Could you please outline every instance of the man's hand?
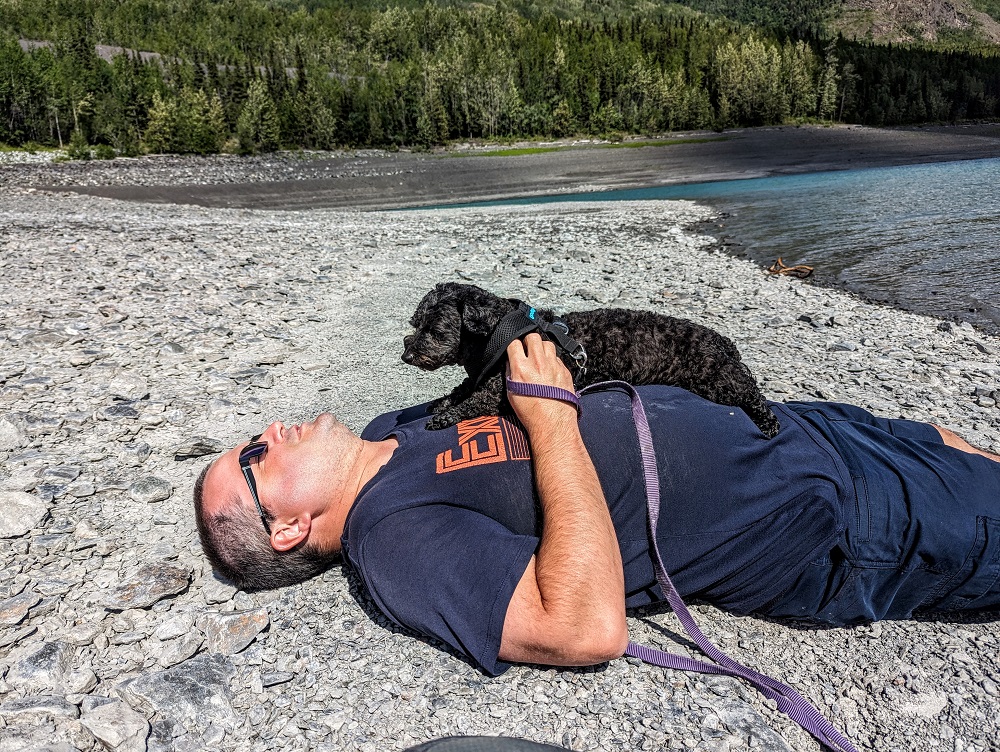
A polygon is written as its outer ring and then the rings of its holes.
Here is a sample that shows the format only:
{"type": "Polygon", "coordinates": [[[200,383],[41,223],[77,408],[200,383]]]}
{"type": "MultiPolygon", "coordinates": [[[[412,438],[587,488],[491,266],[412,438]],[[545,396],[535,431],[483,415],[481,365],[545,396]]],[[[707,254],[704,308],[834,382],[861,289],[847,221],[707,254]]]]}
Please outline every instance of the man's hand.
{"type": "MultiPolygon", "coordinates": [[[[515,339],[507,348],[507,375],[513,381],[553,386],[574,392],[572,375],[557,355],[555,344],[536,333],[530,333],[523,342],[515,339]]],[[[575,407],[559,400],[537,398],[518,395],[508,392],[508,399],[515,413],[530,436],[538,429],[546,430],[565,420],[577,421],[577,413],[575,407]]]]}
{"type": "MultiPolygon", "coordinates": [[[[596,472],[579,432],[576,409],[563,401],[507,394],[512,406],[529,437],[543,521],[540,546],[517,586],[507,610],[499,653],[502,660],[560,665],[591,665],[623,655],[628,639],[624,608],[623,570],[617,538],[596,472]]],[[[508,347],[508,375],[512,380],[573,389],[572,377],[557,355],[554,344],[533,333],[508,347]]]]}

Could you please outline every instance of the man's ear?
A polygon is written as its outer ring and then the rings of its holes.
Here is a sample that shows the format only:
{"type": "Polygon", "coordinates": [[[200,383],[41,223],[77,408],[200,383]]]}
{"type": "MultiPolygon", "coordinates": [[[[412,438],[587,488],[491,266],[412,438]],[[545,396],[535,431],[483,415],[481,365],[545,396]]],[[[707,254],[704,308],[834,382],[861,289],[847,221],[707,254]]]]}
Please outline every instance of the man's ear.
{"type": "Polygon", "coordinates": [[[280,551],[290,550],[303,541],[307,539],[311,526],[311,517],[307,512],[289,521],[275,521],[271,523],[272,532],[270,541],[273,549],[280,551]]]}

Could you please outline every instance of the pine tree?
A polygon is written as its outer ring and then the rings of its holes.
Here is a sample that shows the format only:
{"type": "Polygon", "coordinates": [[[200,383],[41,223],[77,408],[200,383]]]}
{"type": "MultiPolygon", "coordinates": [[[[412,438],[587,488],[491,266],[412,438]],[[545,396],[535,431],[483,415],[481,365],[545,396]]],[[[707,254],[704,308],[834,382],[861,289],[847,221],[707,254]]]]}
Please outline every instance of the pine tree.
{"type": "Polygon", "coordinates": [[[172,99],[164,99],[159,92],[154,92],[152,105],[150,109],[148,125],[143,136],[143,142],[147,152],[162,153],[173,151],[175,146],[176,112],[176,105],[172,99]]]}
{"type": "Polygon", "coordinates": [[[825,64],[818,85],[818,94],[817,115],[820,119],[827,120],[832,119],[836,112],[837,107],[839,75],[837,71],[838,61],[835,44],[831,42],[825,50],[825,64]]]}
{"type": "Polygon", "coordinates": [[[259,79],[254,79],[249,86],[247,99],[240,113],[237,124],[237,132],[241,153],[253,153],[275,151],[280,147],[280,125],[276,107],[263,82],[259,79]]]}

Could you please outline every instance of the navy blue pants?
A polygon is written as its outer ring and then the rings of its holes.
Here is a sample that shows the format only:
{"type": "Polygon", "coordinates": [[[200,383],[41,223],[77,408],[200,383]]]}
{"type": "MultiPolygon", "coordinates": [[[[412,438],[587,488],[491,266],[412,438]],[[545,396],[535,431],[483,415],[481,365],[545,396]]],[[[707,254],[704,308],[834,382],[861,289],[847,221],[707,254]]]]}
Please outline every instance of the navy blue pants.
{"type": "Polygon", "coordinates": [[[837,626],[883,619],[903,619],[918,611],[1000,608],[1000,463],[944,445],[939,433],[929,424],[876,417],[861,408],[835,403],[788,403],[789,407],[817,428],[836,448],[852,476],[855,494],[844,513],[846,528],[841,541],[829,554],[811,563],[791,591],[765,610],[769,615],[811,617],[837,626]]]}

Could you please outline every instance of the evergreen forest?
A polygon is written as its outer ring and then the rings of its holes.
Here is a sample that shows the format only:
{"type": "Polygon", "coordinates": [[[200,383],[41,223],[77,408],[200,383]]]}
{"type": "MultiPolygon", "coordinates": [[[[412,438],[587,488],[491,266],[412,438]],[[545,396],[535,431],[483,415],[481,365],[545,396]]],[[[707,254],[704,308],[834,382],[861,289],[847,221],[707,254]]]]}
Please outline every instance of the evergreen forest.
{"type": "MultiPolygon", "coordinates": [[[[824,36],[822,23],[830,3],[813,0],[749,3],[759,9],[795,7],[802,24],[780,26],[783,17],[736,20],[677,5],[631,0],[479,3],[333,0],[0,0],[0,145],[68,147],[77,156],[174,152],[178,153],[259,152],[285,148],[328,149],[340,146],[427,147],[455,140],[637,134],[795,122],[836,121],[883,125],[1000,117],[1000,57],[995,53],[868,44],[824,36]]],[[[729,4],[721,0],[703,0],[706,10],[729,4]]]]}

